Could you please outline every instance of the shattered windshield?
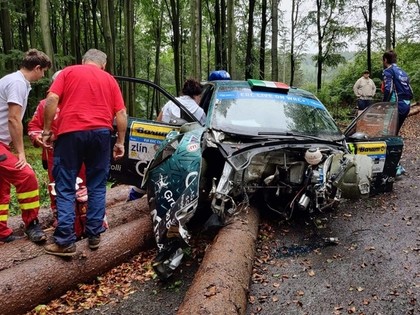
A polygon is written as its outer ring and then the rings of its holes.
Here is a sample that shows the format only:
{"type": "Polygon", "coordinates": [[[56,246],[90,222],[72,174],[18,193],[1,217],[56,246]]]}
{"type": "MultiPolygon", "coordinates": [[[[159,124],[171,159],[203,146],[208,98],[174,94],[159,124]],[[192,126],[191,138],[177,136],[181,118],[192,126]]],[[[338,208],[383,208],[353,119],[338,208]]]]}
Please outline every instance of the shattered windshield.
{"type": "Polygon", "coordinates": [[[263,92],[256,92],[249,89],[243,89],[241,90],[219,91],[216,95],[215,107],[212,114],[212,128],[228,133],[253,136],[306,135],[323,138],[327,140],[334,140],[341,139],[342,134],[338,127],[322,103],[317,100],[297,95],[263,92]]]}

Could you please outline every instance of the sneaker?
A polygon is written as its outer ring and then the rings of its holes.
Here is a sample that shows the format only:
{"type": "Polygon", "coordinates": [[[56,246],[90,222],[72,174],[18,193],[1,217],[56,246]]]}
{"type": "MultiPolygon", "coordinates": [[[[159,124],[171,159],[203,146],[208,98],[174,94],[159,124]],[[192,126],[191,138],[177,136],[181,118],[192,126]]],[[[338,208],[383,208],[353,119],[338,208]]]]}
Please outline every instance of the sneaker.
{"type": "Polygon", "coordinates": [[[74,256],[76,253],[76,245],[73,243],[69,245],[61,246],[57,244],[54,244],[56,243],[44,246],[44,249],[47,254],[66,257],[70,256],[74,256]]]}
{"type": "Polygon", "coordinates": [[[45,241],[47,238],[46,234],[45,234],[40,225],[38,221],[39,220],[35,220],[31,222],[25,231],[25,233],[31,241],[36,243],[45,241]]]}
{"type": "Polygon", "coordinates": [[[89,236],[88,239],[88,245],[91,250],[94,250],[98,248],[100,243],[100,235],[96,236],[89,236]]]}
{"type": "Polygon", "coordinates": [[[398,164],[397,167],[396,175],[397,177],[402,175],[406,173],[406,171],[404,167],[400,164],[398,164]]]}
{"type": "Polygon", "coordinates": [[[0,238],[0,242],[7,243],[9,243],[19,239],[22,239],[22,237],[11,234],[6,237],[2,237],[0,238]]]}

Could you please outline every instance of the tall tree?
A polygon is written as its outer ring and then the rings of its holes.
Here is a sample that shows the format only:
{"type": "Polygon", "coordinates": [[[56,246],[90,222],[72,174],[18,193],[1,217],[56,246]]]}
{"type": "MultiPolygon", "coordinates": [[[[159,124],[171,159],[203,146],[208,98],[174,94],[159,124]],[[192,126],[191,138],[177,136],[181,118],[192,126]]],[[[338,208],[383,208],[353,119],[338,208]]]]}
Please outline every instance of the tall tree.
{"type": "Polygon", "coordinates": [[[373,5],[373,0],[369,0],[368,3],[368,12],[366,12],[366,9],[363,5],[361,8],[365,21],[366,25],[367,35],[366,45],[367,61],[367,68],[370,73],[372,73],[372,66],[371,47],[372,29],[372,25],[373,5]]]}
{"type": "Polygon", "coordinates": [[[233,79],[237,77],[236,71],[236,49],[235,45],[236,41],[236,27],[235,20],[234,1],[227,1],[227,53],[228,51],[227,58],[228,71],[233,79]]]}
{"type": "Polygon", "coordinates": [[[271,72],[271,80],[275,81],[279,81],[279,73],[278,52],[278,35],[279,29],[278,22],[279,24],[278,17],[278,8],[279,4],[278,0],[272,0],[271,15],[272,13],[272,34],[271,57],[272,63],[271,72]]]}
{"type": "Polygon", "coordinates": [[[345,0],[316,0],[316,11],[310,13],[309,18],[316,24],[317,42],[318,49],[316,57],[317,75],[317,90],[319,91],[322,86],[322,75],[324,66],[337,66],[340,62],[344,62],[346,60],[339,54],[340,50],[347,47],[347,43],[345,39],[352,29],[346,26],[343,17],[346,15],[344,10],[345,4],[345,0]]]}
{"type": "Polygon", "coordinates": [[[253,66],[254,62],[253,51],[253,43],[254,21],[255,0],[249,0],[248,22],[247,39],[246,51],[245,62],[245,79],[252,78],[253,76],[253,66]]]}
{"type": "Polygon", "coordinates": [[[220,2],[219,0],[215,0],[215,6],[214,4],[215,10],[214,9],[215,15],[214,32],[215,40],[215,63],[216,69],[222,69],[223,67],[223,53],[222,55],[223,46],[222,48],[223,42],[222,37],[221,16],[221,11],[220,2]]]}
{"type": "Polygon", "coordinates": [[[202,24],[201,23],[202,19],[201,12],[201,0],[192,0],[191,3],[191,35],[192,59],[191,57],[192,63],[192,76],[196,78],[201,78],[201,28],[202,24]]]}
{"type": "Polygon", "coordinates": [[[176,87],[176,93],[179,94],[181,87],[181,60],[180,49],[181,45],[180,18],[180,0],[169,0],[165,0],[168,12],[172,26],[172,40],[171,42],[173,50],[174,70],[174,75],[176,87]]]}
{"type": "MultiPolygon", "coordinates": [[[[134,54],[135,50],[134,39],[134,1],[124,1],[123,4],[124,8],[125,24],[126,35],[125,36],[126,51],[125,62],[125,75],[129,77],[135,77],[135,71],[134,54]]],[[[134,83],[127,83],[124,92],[124,98],[126,101],[126,105],[128,109],[128,114],[135,117],[135,90],[134,83]]]]}
{"type": "Polygon", "coordinates": [[[391,33],[392,27],[392,17],[393,13],[394,3],[395,0],[386,0],[385,3],[386,22],[385,23],[385,46],[386,50],[388,50],[392,49],[392,31],[391,33]]]}
{"type": "MultiPolygon", "coordinates": [[[[105,42],[105,51],[107,55],[107,68],[111,73],[115,73],[115,50],[114,46],[115,42],[114,34],[112,28],[113,23],[111,19],[110,12],[112,12],[112,8],[110,6],[110,0],[99,0],[98,2],[101,15],[101,19],[103,30],[103,35],[105,42]]],[[[112,0],[111,3],[112,6],[112,0]]]]}
{"type": "MultiPolygon", "coordinates": [[[[12,25],[10,17],[9,5],[9,1],[0,1],[0,26],[1,36],[3,47],[2,45],[3,53],[8,55],[13,48],[13,46],[12,25]]],[[[12,61],[10,60],[6,63],[6,68],[12,69],[13,65],[12,61]]]]}
{"type": "Polygon", "coordinates": [[[266,31],[268,22],[267,15],[267,0],[262,0],[261,11],[262,9],[261,18],[261,32],[260,39],[259,60],[259,77],[262,81],[265,77],[265,55],[266,35],[266,31]]]}
{"type": "Polygon", "coordinates": [[[303,36],[306,42],[306,32],[309,25],[303,21],[304,19],[301,15],[300,9],[303,2],[303,0],[292,0],[291,21],[291,26],[290,33],[291,31],[290,44],[290,83],[289,81],[290,86],[293,86],[295,82],[295,77],[297,69],[296,65],[299,57],[301,55],[302,47],[305,42],[301,40],[303,36]]]}
{"type": "Polygon", "coordinates": [[[56,71],[55,59],[50,30],[50,25],[48,1],[46,0],[40,0],[40,20],[41,28],[43,29],[42,36],[44,47],[45,53],[50,57],[52,64],[52,69],[51,67],[52,73],[56,71]]]}

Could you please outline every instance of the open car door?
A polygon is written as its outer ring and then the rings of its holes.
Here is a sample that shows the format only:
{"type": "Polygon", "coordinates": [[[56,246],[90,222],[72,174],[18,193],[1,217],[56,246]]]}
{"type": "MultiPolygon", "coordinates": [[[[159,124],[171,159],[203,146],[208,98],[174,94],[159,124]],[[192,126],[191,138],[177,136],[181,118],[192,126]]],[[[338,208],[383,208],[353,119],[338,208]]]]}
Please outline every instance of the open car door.
{"type": "MultiPolygon", "coordinates": [[[[135,84],[136,88],[134,94],[136,95],[136,101],[142,98],[141,88],[147,89],[147,95],[154,95],[154,97],[149,96],[143,98],[153,100],[160,99],[160,103],[164,104],[170,100],[181,108],[181,119],[175,119],[169,123],[158,122],[153,120],[142,119],[135,117],[128,117],[128,121],[127,130],[125,138],[125,153],[122,159],[115,161],[111,158],[111,167],[109,177],[109,181],[119,184],[124,184],[136,186],[140,188],[143,180],[145,171],[148,165],[153,158],[157,150],[169,132],[179,130],[180,126],[187,122],[197,122],[197,119],[171,94],[161,87],[150,81],[137,78],[114,76],[124,89],[124,84],[135,84]]],[[[153,104],[148,104],[147,109],[153,108],[153,104]]],[[[113,137],[113,146],[117,137],[113,137]]],[[[130,91],[134,91],[133,87],[130,91]]]]}
{"type": "Polygon", "coordinates": [[[392,191],[394,181],[396,176],[397,166],[401,157],[403,148],[403,139],[397,135],[398,115],[398,108],[396,103],[384,102],[380,102],[371,105],[356,118],[344,132],[349,150],[353,153],[367,155],[372,158],[374,165],[371,192],[376,193],[392,191]]]}

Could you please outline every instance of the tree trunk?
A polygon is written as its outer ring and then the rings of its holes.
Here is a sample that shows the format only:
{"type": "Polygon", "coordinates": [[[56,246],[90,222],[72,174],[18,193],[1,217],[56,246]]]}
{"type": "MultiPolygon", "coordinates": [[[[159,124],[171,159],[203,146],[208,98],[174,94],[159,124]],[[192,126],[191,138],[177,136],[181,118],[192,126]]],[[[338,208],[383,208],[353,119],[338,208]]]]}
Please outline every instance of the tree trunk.
{"type": "Polygon", "coordinates": [[[262,15],[261,28],[260,44],[259,55],[259,79],[264,81],[265,77],[265,55],[266,31],[268,22],[267,19],[267,0],[263,0],[262,3],[262,12],[261,17],[262,15]]]}
{"type": "MultiPolygon", "coordinates": [[[[163,13],[163,6],[160,14],[159,19],[154,21],[155,33],[155,67],[154,78],[153,82],[157,85],[160,85],[160,53],[162,38],[163,13]]],[[[159,95],[155,89],[153,89],[153,96],[152,107],[150,111],[149,119],[153,119],[153,110],[155,110],[156,117],[160,113],[161,107],[159,95]]]]}
{"type": "Polygon", "coordinates": [[[42,38],[44,46],[44,50],[46,54],[50,57],[52,63],[52,67],[51,68],[53,74],[56,70],[56,67],[55,62],[54,53],[51,36],[49,18],[49,13],[48,0],[40,0],[40,13],[39,11],[41,28],[43,30],[41,33],[42,38]]]}
{"type": "MultiPolygon", "coordinates": [[[[107,190],[106,199],[106,207],[109,208],[113,207],[116,204],[122,204],[122,208],[124,208],[125,202],[129,196],[130,186],[124,185],[120,185],[107,190]]],[[[38,215],[40,223],[43,229],[50,227],[53,221],[53,217],[52,212],[50,208],[41,208],[38,215]]],[[[9,218],[8,222],[8,226],[13,229],[16,235],[24,235],[23,227],[23,223],[20,216],[14,216],[9,218]]]]}
{"type": "MultiPolygon", "coordinates": [[[[28,241],[26,238],[21,240],[17,240],[12,243],[1,245],[0,256],[0,270],[17,267],[17,265],[44,254],[43,247],[28,241]]],[[[116,204],[112,206],[107,206],[107,218],[110,230],[138,219],[143,215],[148,214],[148,207],[146,198],[142,198],[128,203],[124,202],[116,204]]],[[[48,236],[47,244],[52,243],[53,239],[51,238],[54,229],[51,225],[53,220],[50,210],[45,209],[45,214],[48,215],[49,221],[41,221],[44,230],[48,236]],[[49,225],[45,228],[44,226],[45,222],[49,225]]],[[[18,229],[23,236],[23,229],[18,229]]]]}
{"type": "Polygon", "coordinates": [[[102,22],[106,49],[105,53],[107,54],[107,70],[114,74],[115,68],[115,64],[114,43],[114,39],[112,31],[110,16],[110,11],[109,4],[108,0],[98,0],[101,17],[102,22]]]}
{"type": "Polygon", "coordinates": [[[228,53],[227,55],[228,59],[227,62],[228,66],[228,70],[232,79],[237,79],[236,60],[236,51],[235,47],[236,41],[236,31],[234,5],[234,1],[228,1],[227,6],[227,49],[228,53]]]}
{"type": "Polygon", "coordinates": [[[249,0],[249,9],[247,37],[246,55],[245,60],[245,79],[248,79],[253,77],[253,65],[254,61],[253,54],[253,40],[254,22],[254,18],[255,0],[249,0]]]}
{"type": "Polygon", "coordinates": [[[271,80],[275,81],[279,81],[279,76],[278,55],[278,0],[272,0],[272,9],[271,7],[272,15],[272,40],[271,51],[272,67],[271,80]]]}
{"type": "Polygon", "coordinates": [[[215,8],[214,12],[215,16],[214,30],[215,42],[215,66],[216,70],[222,69],[222,44],[221,23],[221,13],[220,2],[219,0],[215,0],[215,8]]]}
{"type": "Polygon", "coordinates": [[[112,229],[103,234],[99,248],[93,251],[88,248],[86,240],[77,242],[77,253],[73,258],[65,259],[45,254],[39,256],[12,268],[1,270],[0,275],[1,280],[0,287],[0,314],[21,314],[32,309],[37,305],[47,302],[62,295],[68,290],[74,288],[77,284],[93,280],[99,275],[111,269],[137,254],[144,248],[151,245],[153,236],[151,220],[147,214],[139,219],[112,229]]]}
{"type": "Polygon", "coordinates": [[[296,67],[295,62],[295,45],[296,37],[295,37],[298,18],[299,3],[296,3],[296,0],[292,0],[291,22],[291,32],[290,53],[290,78],[289,85],[292,86],[294,85],[295,67],[296,67]]]}
{"type": "MultiPolygon", "coordinates": [[[[9,1],[0,1],[0,30],[2,42],[3,53],[6,54],[10,53],[10,52],[13,48],[13,41],[10,17],[9,5],[9,1]]],[[[14,62],[10,61],[6,65],[6,69],[10,69],[13,67],[13,63],[14,62]]]]}
{"type": "Polygon", "coordinates": [[[201,0],[195,0],[191,2],[191,26],[192,24],[191,33],[191,42],[192,51],[191,49],[192,71],[192,76],[200,81],[201,77],[201,29],[202,25],[201,20],[202,20],[201,9],[201,0]]]}
{"type": "MultiPolygon", "coordinates": [[[[134,1],[128,1],[124,2],[125,16],[125,26],[126,34],[125,39],[126,45],[125,68],[125,75],[129,77],[135,77],[135,69],[134,54],[135,50],[134,37],[134,1]]],[[[126,101],[126,105],[128,109],[128,116],[135,116],[135,83],[127,82],[124,86],[124,98],[126,101]]]]}
{"type": "Polygon", "coordinates": [[[174,57],[174,78],[176,86],[176,92],[178,96],[181,90],[181,77],[180,66],[181,62],[180,49],[181,42],[180,25],[180,10],[179,5],[180,7],[179,1],[175,0],[170,0],[170,14],[173,34],[172,45],[174,57]]]}
{"type": "Polygon", "coordinates": [[[388,50],[392,49],[391,44],[391,25],[392,21],[391,21],[393,6],[393,1],[395,0],[386,0],[385,3],[385,12],[386,16],[385,27],[385,46],[386,50],[388,50]]]}
{"type": "Polygon", "coordinates": [[[321,25],[321,9],[322,1],[318,0],[317,1],[317,13],[316,11],[317,17],[316,21],[317,25],[317,42],[318,46],[317,61],[316,66],[317,64],[317,91],[321,91],[320,90],[322,86],[322,78],[323,56],[323,35],[322,31],[323,29],[321,25]]]}
{"type": "Polygon", "coordinates": [[[255,253],[255,244],[258,234],[259,217],[256,208],[243,208],[239,215],[233,219],[233,222],[221,229],[212,244],[207,250],[199,269],[196,274],[193,281],[186,294],[177,314],[181,315],[186,314],[221,314],[230,315],[245,314],[247,303],[247,297],[255,253]]]}

